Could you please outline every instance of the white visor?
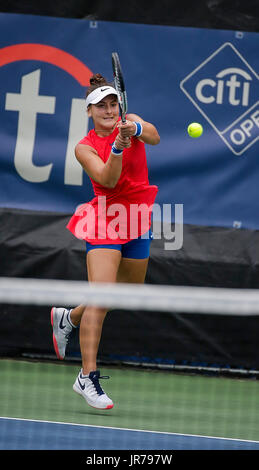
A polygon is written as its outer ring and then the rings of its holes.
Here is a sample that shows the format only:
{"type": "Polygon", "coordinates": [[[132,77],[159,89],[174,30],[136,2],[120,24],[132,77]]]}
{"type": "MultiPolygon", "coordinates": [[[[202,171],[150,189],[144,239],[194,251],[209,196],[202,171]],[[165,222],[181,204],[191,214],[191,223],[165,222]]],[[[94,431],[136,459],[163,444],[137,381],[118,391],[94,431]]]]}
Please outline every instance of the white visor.
{"type": "Polygon", "coordinates": [[[90,104],[96,104],[108,95],[113,94],[117,96],[117,92],[116,89],[110,86],[104,86],[106,85],[97,88],[88,95],[86,99],[86,107],[87,109],[90,104]]]}

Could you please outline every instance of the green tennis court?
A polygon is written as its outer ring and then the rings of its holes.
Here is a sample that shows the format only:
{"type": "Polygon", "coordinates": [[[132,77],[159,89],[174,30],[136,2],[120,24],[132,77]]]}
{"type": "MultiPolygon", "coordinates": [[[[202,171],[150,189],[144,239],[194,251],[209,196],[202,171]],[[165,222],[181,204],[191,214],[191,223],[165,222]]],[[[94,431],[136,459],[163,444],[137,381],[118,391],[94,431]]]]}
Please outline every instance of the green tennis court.
{"type": "Polygon", "coordinates": [[[55,363],[2,359],[0,363],[1,385],[0,417],[5,417],[63,423],[70,423],[114,428],[205,436],[252,441],[259,441],[259,399],[258,382],[250,379],[240,379],[180,374],[169,371],[155,371],[132,368],[110,367],[101,368],[101,374],[111,376],[104,385],[116,405],[110,411],[99,411],[88,406],[83,399],[71,390],[79,369],[78,364],[55,363]]]}

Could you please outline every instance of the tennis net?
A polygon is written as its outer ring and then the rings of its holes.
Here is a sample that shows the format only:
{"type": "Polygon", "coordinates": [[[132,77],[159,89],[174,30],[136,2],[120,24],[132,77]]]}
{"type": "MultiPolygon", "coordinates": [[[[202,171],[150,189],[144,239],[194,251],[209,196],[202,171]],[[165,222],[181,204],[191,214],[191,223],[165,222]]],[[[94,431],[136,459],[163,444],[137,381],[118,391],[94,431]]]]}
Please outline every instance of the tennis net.
{"type": "Polygon", "coordinates": [[[157,449],[166,450],[259,449],[259,430],[258,335],[259,293],[255,290],[249,290],[122,284],[90,284],[86,282],[33,279],[0,278],[0,317],[1,321],[0,370],[1,375],[0,394],[0,449],[85,450],[157,449]],[[80,304],[107,307],[110,313],[105,320],[98,363],[102,375],[111,377],[101,383],[114,402],[114,409],[101,411],[91,407],[71,389],[81,367],[79,328],[73,333],[64,361],[57,361],[52,343],[52,331],[50,323],[50,310],[53,305],[72,308],[80,304]]]}

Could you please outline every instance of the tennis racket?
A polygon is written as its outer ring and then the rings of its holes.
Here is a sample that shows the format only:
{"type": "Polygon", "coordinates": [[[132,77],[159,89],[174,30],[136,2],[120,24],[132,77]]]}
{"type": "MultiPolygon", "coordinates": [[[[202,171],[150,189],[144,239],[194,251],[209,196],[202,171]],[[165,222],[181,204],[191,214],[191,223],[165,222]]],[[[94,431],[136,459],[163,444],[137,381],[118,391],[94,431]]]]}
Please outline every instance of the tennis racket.
{"type": "Polygon", "coordinates": [[[114,82],[116,90],[118,94],[118,99],[120,111],[121,119],[124,124],[126,121],[126,115],[128,107],[126,90],[125,88],[125,84],[121,67],[119,57],[117,52],[113,52],[112,55],[112,63],[114,78],[114,82]]]}

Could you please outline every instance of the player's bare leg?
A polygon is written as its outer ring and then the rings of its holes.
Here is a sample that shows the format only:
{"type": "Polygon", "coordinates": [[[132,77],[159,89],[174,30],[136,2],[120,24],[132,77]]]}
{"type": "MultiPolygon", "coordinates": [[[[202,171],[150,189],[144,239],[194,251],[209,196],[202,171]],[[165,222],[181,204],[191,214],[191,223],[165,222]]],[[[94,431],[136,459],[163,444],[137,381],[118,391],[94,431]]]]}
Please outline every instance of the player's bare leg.
{"type": "MultiPolygon", "coordinates": [[[[104,392],[99,384],[100,372],[97,368],[97,355],[102,331],[103,323],[108,309],[92,306],[86,306],[81,317],[80,328],[80,345],[82,360],[82,368],[74,384],[73,389],[85,398],[88,404],[99,409],[109,409],[113,407],[113,402],[104,392]]],[[[103,249],[97,249],[89,251],[87,257],[88,278],[89,282],[105,282],[109,283],[116,282],[117,274],[121,258],[121,252],[117,250],[103,249]]]]}

